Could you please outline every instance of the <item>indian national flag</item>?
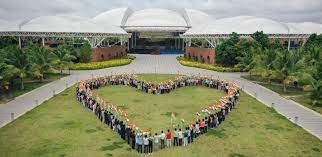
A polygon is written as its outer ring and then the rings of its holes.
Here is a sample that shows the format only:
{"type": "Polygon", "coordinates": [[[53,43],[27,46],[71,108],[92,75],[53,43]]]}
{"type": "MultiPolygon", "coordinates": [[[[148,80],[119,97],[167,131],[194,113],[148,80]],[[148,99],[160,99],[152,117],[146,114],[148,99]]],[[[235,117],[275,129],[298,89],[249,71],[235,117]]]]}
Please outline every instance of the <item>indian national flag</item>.
{"type": "Polygon", "coordinates": [[[208,115],[211,113],[210,110],[206,109],[203,109],[202,112],[203,114],[208,115]]]}
{"type": "Polygon", "coordinates": [[[171,118],[176,119],[175,113],[173,111],[171,114],[171,118]]]}
{"type": "Polygon", "coordinates": [[[227,103],[228,101],[229,100],[225,97],[221,97],[220,101],[223,103],[227,103]]]}

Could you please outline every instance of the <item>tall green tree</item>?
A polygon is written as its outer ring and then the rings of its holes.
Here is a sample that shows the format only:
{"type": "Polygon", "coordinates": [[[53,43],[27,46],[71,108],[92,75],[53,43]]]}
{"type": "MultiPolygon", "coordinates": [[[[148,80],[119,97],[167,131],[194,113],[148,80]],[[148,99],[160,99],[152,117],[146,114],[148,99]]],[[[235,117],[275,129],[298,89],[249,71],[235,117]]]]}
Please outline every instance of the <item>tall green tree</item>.
{"type": "Polygon", "coordinates": [[[80,62],[83,63],[87,63],[91,61],[92,50],[90,45],[87,43],[85,44],[83,44],[80,48],[80,56],[79,54],[80,62]]]}
{"type": "Polygon", "coordinates": [[[249,71],[252,67],[253,65],[251,64],[253,60],[254,55],[255,55],[259,54],[261,50],[260,46],[257,41],[256,41],[252,39],[241,39],[238,43],[241,52],[241,56],[237,56],[236,58],[238,61],[238,66],[242,68],[245,71],[249,71]]]}
{"type": "Polygon", "coordinates": [[[38,78],[42,81],[45,76],[46,73],[49,73],[54,71],[54,65],[56,58],[54,53],[53,55],[52,49],[46,46],[36,45],[31,44],[25,49],[28,53],[28,57],[29,56],[32,67],[31,68],[31,72],[33,76],[38,78]]]}
{"type": "Polygon", "coordinates": [[[71,54],[74,52],[70,50],[73,50],[73,47],[65,44],[64,45],[60,45],[55,49],[53,53],[55,54],[56,58],[55,64],[59,71],[60,69],[60,71],[61,76],[63,73],[63,69],[67,68],[74,63],[71,61],[76,59],[77,58],[73,55],[71,54]]]}
{"type": "Polygon", "coordinates": [[[5,63],[5,57],[7,52],[3,49],[0,49],[0,56],[3,56],[1,57],[0,58],[0,91],[2,91],[9,90],[10,80],[17,76],[17,70],[13,65],[9,65],[5,63]]]}
{"type": "Polygon", "coordinates": [[[23,90],[24,88],[24,78],[26,78],[29,70],[30,66],[27,54],[19,48],[16,46],[10,46],[4,49],[5,52],[6,50],[5,61],[6,64],[14,66],[15,69],[11,69],[15,71],[16,72],[14,72],[20,80],[20,89],[23,90]]]}
{"type": "Polygon", "coordinates": [[[8,46],[18,45],[18,39],[16,37],[10,36],[0,36],[0,49],[4,48],[8,46]]]}
{"type": "Polygon", "coordinates": [[[270,44],[269,40],[268,35],[264,34],[264,32],[262,31],[256,31],[256,32],[252,34],[252,38],[258,42],[264,50],[265,48],[268,49],[270,45],[270,44]]]}
{"type": "Polygon", "coordinates": [[[310,36],[304,45],[304,49],[310,48],[315,46],[319,46],[322,45],[322,35],[313,34],[311,35],[310,36]]]}
{"type": "Polygon", "coordinates": [[[216,48],[216,63],[218,63],[225,66],[232,66],[237,64],[238,62],[237,57],[241,56],[242,54],[242,53],[241,49],[237,43],[239,42],[240,36],[236,33],[232,33],[229,39],[225,41],[216,48]]]}
{"type": "Polygon", "coordinates": [[[298,82],[302,75],[306,73],[304,60],[299,53],[291,52],[291,53],[284,49],[278,52],[274,61],[273,62],[274,70],[272,76],[283,81],[283,89],[285,93],[286,92],[286,88],[289,83],[297,81],[298,82]]]}

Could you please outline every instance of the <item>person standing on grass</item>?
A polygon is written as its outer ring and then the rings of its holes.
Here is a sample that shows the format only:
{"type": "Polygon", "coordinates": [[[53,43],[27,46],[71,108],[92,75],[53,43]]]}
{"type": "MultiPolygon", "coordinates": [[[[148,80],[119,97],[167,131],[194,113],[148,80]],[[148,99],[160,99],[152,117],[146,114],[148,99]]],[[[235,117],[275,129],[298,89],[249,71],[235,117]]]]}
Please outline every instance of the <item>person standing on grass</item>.
{"type": "Polygon", "coordinates": [[[181,129],[181,127],[178,132],[178,136],[179,146],[182,146],[183,142],[183,133],[181,129]]]}
{"type": "Polygon", "coordinates": [[[189,127],[186,127],[186,129],[184,133],[184,146],[187,146],[189,142],[190,136],[190,131],[189,127]]]}
{"type": "Polygon", "coordinates": [[[173,145],[176,146],[178,146],[178,132],[176,127],[174,130],[174,136],[173,134],[174,140],[173,145]]]}
{"type": "Polygon", "coordinates": [[[153,151],[153,144],[154,138],[150,132],[148,140],[149,142],[148,149],[148,153],[150,153],[150,155],[153,151]]]}
{"type": "Polygon", "coordinates": [[[168,148],[171,147],[171,141],[172,137],[170,136],[172,136],[170,131],[168,128],[168,131],[166,135],[167,145],[168,148]]]}
{"type": "MultiPolygon", "coordinates": [[[[142,151],[142,147],[140,139],[140,135],[138,132],[135,137],[136,138],[135,142],[136,140],[136,149],[140,154],[140,151],[142,151]],[[140,148],[141,148],[141,149],[140,150],[140,148]]],[[[141,153],[142,153],[143,152],[141,152],[141,153]]]]}
{"type": "Polygon", "coordinates": [[[135,131],[133,130],[131,134],[131,142],[132,146],[131,144],[133,150],[134,148],[135,150],[136,138],[135,131]]]}
{"type": "Polygon", "coordinates": [[[160,137],[161,145],[161,149],[164,149],[165,147],[165,134],[162,129],[160,137]]]}
{"type": "Polygon", "coordinates": [[[191,128],[190,126],[190,138],[191,138],[189,143],[192,143],[195,137],[195,124],[192,124],[191,128]]]}
{"type": "Polygon", "coordinates": [[[159,143],[160,139],[159,141],[160,136],[156,133],[155,132],[154,138],[154,142],[153,147],[154,145],[154,151],[157,151],[159,148],[159,143]]]}
{"type": "Polygon", "coordinates": [[[200,135],[200,131],[199,124],[197,121],[195,125],[195,131],[196,129],[195,133],[195,137],[198,137],[200,135]]]}
{"type": "Polygon", "coordinates": [[[144,135],[143,141],[144,149],[144,153],[147,154],[148,154],[149,141],[147,135],[144,135]]]}

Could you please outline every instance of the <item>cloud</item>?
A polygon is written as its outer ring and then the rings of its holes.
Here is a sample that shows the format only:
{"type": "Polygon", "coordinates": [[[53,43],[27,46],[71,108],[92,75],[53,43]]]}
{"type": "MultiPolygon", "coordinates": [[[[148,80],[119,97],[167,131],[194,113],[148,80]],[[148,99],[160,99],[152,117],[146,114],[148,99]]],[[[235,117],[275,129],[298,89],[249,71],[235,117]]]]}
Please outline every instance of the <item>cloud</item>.
{"type": "Polygon", "coordinates": [[[250,15],[270,18],[285,22],[300,22],[309,21],[322,23],[322,0],[240,0],[47,0],[11,0],[7,1],[3,0],[0,3],[0,19],[13,20],[27,20],[38,16],[63,14],[64,15],[77,15],[81,16],[92,17],[100,13],[113,8],[128,6],[136,10],[146,8],[162,8],[175,9],[188,8],[201,10],[211,15],[216,18],[244,15],[250,15]]]}

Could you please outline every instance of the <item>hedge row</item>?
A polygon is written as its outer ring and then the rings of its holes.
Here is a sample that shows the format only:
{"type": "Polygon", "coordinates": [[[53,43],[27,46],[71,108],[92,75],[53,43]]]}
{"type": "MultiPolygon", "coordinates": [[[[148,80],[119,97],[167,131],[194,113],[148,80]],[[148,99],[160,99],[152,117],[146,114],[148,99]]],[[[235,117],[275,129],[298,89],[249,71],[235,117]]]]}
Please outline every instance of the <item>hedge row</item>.
{"type": "Polygon", "coordinates": [[[182,57],[177,57],[177,59],[179,62],[181,64],[185,66],[191,67],[195,67],[205,69],[216,71],[223,72],[239,72],[243,70],[241,68],[233,67],[225,67],[209,64],[202,63],[194,61],[192,61],[186,58],[182,57]]]}
{"type": "Polygon", "coordinates": [[[134,56],[126,56],[119,59],[110,60],[106,61],[99,62],[81,63],[75,64],[70,67],[70,70],[91,70],[107,68],[112,67],[126,65],[131,63],[135,58],[134,56]]]}

